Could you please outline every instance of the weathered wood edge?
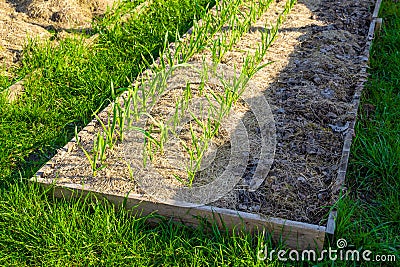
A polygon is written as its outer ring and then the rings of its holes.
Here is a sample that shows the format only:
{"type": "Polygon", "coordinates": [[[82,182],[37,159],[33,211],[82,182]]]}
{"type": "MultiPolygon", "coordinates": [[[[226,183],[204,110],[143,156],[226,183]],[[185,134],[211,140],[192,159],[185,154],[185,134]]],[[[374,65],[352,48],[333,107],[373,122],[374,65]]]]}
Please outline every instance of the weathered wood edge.
{"type": "Polygon", "coordinates": [[[206,219],[216,223],[220,229],[225,229],[230,231],[237,230],[242,230],[250,232],[261,232],[265,230],[270,233],[276,242],[282,240],[288,247],[296,249],[315,249],[322,250],[325,238],[326,227],[294,221],[271,217],[265,217],[255,214],[215,207],[206,205],[195,207],[184,207],[161,203],[152,201],[137,194],[121,195],[123,194],[110,194],[94,190],[85,186],[74,184],[65,184],[61,186],[56,186],[47,182],[45,179],[41,178],[40,173],[35,177],[31,178],[30,181],[40,184],[46,188],[51,188],[51,191],[55,197],[69,199],[81,196],[95,195],[98,200],[106,199],[116,206],[124,208],[134,215],[139,214],[143,216],[155,213],[184,223],[188,225],[198,226],[201,222],[201,219],[206,219]]]}
{"type": "MultiPolygon", "coordinates": [[[[349,113],[354,119],[350,124],[347,132],[344,139],[344,143],[342,151],[342,156],[340,162],[336,181],[332,191],[335,195],[343,188],[345,180],[345,173],[346,175],[352,140],[355,133],[354,129],[359,107],[361,95],[365,83],[368,79],[368,73],[367,71],[371,46],[373,42],[376,23],[376,18],[373,18],[370,25],[365,47],[363,52],[361,56],[362,56],[363,65],[359,73],[360,78],[356,86],[355,91],[352,102],[353,108],[349,113]]],[[[381,3],[381,1],[377,1],[377,5],[381,3]]],[[[379,10],[379,6],[375,8],[379,10]]]]}
{"type": "Polygon", "coordinates": [[[376,22],[374,34],[376,35],[374,36],[378,36],[379,35],[382,28],[383,20],[382,18],[376,18],[376,22]]]}
{"type": "MultiPolygon", "coordinates": [[[[337,210],[332,210],[329,214],[326,227],[316,225],[270,217],[271,218],[265,218],[259,215],[209,206],[205,206],[197,208],[185,208],[159,203],[154,203],[144,199],[138,195],[120,196],[107,194],[100,192],[84,190],[76,185],[72,185],[72,187],[54,187],[53,192],[56,197],[61,197],[70,198],[77,195],[77,193],[85,195],[92,193],[100,197],[108,199],[114,204],[120,205],[128,199],[126,209],[131,209],[141,204],[143,209],[141,214],[146,215],[158,211],[160,207],[167,211],[171,211],[169,216],[175,217],[184,214],[184,219],[188,224],[197,225],[199,221],[197,217],[217,218],[217,223],[221,226],[225,223],[229,230],[244,224],[247,230],[253,231],[267,228],[276,240],[284,239],[289,247],[294,248],[304,248],[314,247],[322,251],[325,238],[325,233],[334,234],[336,226],[337,210]],[[219,214],[223,217],[224,221],[223,223],[220,217],[216,217],[215,214],[219,214]],[[296,240],[293,239],[293,233],[296,233],[296,240]],[[182,213],[181,209],[186,209],[186,212],[182,213]],[[178,212],[174,213],[175,208],[178,212]]],[[[361,94],[364,84],[368,77],[367,69],[369,58],[369,53],[374,36],[377,18],[382,0],[377,0],[374,11],[367,38],[367,42],[363,54],[363,59],[365,63],[365,67],[361,71],[363,76],[359,84],[356,89],[353,99],[354,108],[351,112],[356,118],[361,94]]],[[[348,132],[345,137],[340,164],[336,181],[332,191],[337,194],[343,188],[346,175],[350,149],[354,133],[355,119],[349,126],[348,132]]],[[[46,187],[52,186],[51,184],[45,183],[41,177],[40,169],[35,176],[29,181],[38,183],[46,187]]],[[[75,137],[60,150],[69,151],[75,143],[75,137]]],[[[93,119],[82,131],[96,123],[96,119],[93,119]]],[[[184,37],[191,34],[193,27],[188,30],[184,37]]],[[[108,106],[100,112],[106,112],[110,106],[108,106]]]]}
{"type": "Polygon", "coordinates": [[[333,235],[335,231],[336,227],[336,223],[335,223],[337,216],[337,211],[333,210],[335,211],[330,212],[326,228],[326,233],[329,234],[333,235]]]}
{"type": "Polygon", "coordinates": [[[372,19],[374,19],[378,18],[381,5],[382,1],[383,0],[377,0],[375,6],[372,17],[372,19]]]}
{"type": "MultiPolygon", "coordinates": [[[[359,105],[360,105],[362,91],[364,88],[365,83],[368,79],[369,75],[367,71],[369,62],[370,52],[372,44],[376,31],[376,25],[379,20],[378,16],[382,1],[383,0],[376,0],[375,6],[366,41],[366,45],[362,54],[363,66],[360,72],[360,78],[356,87],[355,92],[353,96],[352,102],[353,108],[349,113],[355,118],[350,124],[347,132],[345,136],[344,141],[341,158],[335,183],[333,186],[332,191],[333,196],[339,196],[340,191],[345,188],[345,179],[347,171],[350,154],[350,151],[353,138],[355,135],[355,131],[354,129],[357,117],[359,105]]],[[[326,232],[333,235],[336,227],[335,223],[338,213],[335,209],[330,212],[328,219],[326,228],[326,232]]]]}

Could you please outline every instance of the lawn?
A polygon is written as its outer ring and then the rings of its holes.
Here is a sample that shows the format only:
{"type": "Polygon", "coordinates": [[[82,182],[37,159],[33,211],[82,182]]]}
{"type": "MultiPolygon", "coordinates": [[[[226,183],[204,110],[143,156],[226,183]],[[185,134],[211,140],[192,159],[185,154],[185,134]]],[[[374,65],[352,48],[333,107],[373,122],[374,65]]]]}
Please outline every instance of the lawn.
{"type": "Polygon", "coordinates": [[[400,200],[399,196],[400,188],[400,62],[400,3],[396,1],[383,1],[380,15],[384,21],[383,30],[375,40],[372,47],[369,73],[370,77],[363,94],[359,112],[358,122],[356,126],[356,137],[353,144],[350,165],[350,171],[346,181],[349,187],[349,194],[339,203],[339,211],[341,215],[338,222],[337,237],[345,239],[357,248],[367,248],[377,254],[396,254],[399,262],[400,234],[400,200]]]}
{"type": "MultiPolygon", "coordinates": [[[[98,40],[94,46],[81,37],[62,39],[56,48],[50,44],[37,46],[33,41],[26,47],[21,67],[18,71],[19,77],[30,74],[26,80],[26,88],[22,99],[13,105],[0,104],[1,116],[0,136],[7,136],[0,142],[0,181],[8,180],[19,172],[25,177],[32,173],[32,169],[42,164],[59,147],[73,136],[75,126],[82,127],[91,119],[93,113],[108,104],[112,98],[111,81],[115,88],[126,87],[146,66],[144,59],[156,56],[163,45],[166,31],[183,33],[188,30],[194,17],[199,17],[206,12],[206,5],[213,1],[155,1],[146,10],[131,18],[128,22],[122,23],[118,18],[145,1],[132,1],[120,7],[116,12],[105,17],[94,26],[92,32],[86,33],[92,36],[98,33],[98,40]],[[198,4],[196,9],[188,8],[198,4]],[[15,166],[21,166],[28,163],[22,168],[15,166]]],[[[4,88],[11,82],[3,78],[0,87],[4,88]]]]}
{"type": "MultiPolygon", "coordinates": [[[[257,253],[264,243],[271,250],[285,247],[281,244],[274,244],[269,236],[231,235],[219,231],[211,225],[205,225],[211,232],[203,231],[202,227],[195,229],[161,218],[158,225],[150,225],[145,218],[128,216],[125,210],[118,210],[104,202],[94,203],[85,199],[68,201],[50,198],[40,187],[26,182],[53,154],[57,149],[73,137],[75,126],[82,127],[92,118],[92,114],[106,105],[113,99],[110,80],[115,88],[125,88],[146,66],[145,61],[157,55],[163,46],[165,31],[184,33],[192,24],[193,18],[203,17],[212,1],[200,0],[154,0],[150,8],[127,23],[120,23],[118,17],[144,1],[131,1],[120,7],[115,14],[104,17],[88,35],[100,34],[96,46],[89,46],[84,39],[70,39],[61,42],[58,47],[29,45],[17,77],[32,73],[27,79],[27,88],[23,98],[13,105],[8,105],[3,98],[0,105],[0,265],[9,266],[106,266],[111,265],[144,266],[202,266],[206,265],[227,266],[263,266],[268,262],[257,260],[257,253]],[[199,4],[196,9],[191,8],[195,3],[199,4]],[[144,60],[142,54],[148,55],[144,60]]],[[[370,69],[370,78],[363,94],[347,179],[348,191],[338,204],[339,215],[335,239],[325,246],[336,247],[336,240],[343,238],[356,249],[371,250],[374,255],[396,255],[399,262],[400,235],[400,205],[399,201],[400,181],[400,48],[400,2],[390,0],[383,0],[381,15],[384,20],[383,30],[374,42],[371,54],[370,69]]],[[[337,262],[323,261],[317,266],[356,266],[354,262],[337,262]]],[[[268,260],[269,266],[298,265],[308,266],[309,263],[288,263],[268,260]]],[[[0,88],[5,88],[13,82],[4,77],[0,77],[0,88]]],[[[374,266],[380,264],[362,262],[363,266],[374,266]]]]}

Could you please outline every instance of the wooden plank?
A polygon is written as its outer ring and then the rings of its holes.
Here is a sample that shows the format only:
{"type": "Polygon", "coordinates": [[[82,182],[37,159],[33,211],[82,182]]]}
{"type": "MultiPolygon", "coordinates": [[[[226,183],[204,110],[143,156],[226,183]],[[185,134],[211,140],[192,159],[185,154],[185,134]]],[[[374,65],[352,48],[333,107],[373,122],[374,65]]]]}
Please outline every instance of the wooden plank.
{"type": "MultiPolygon", "coordinates": [[[[360,77],[358,85],[356,88],[352,101],[353,105],[353,109],[348,113],[355,118],[351,123],[347,133],[344,139],[344,143],[342,151],[342,155],[339,166],[338,171],[337,177],[334,184],[332,188],[332,194],[338,196],[340,190],[345,189],[345,181],[347,170],[350,153],[351,145],[355,132],[354,130],[361,98],[362,90],[364,89],[364,85],[367,80],[368,76],[367,70],[369,63],[371,45],[376,33],[381,29],[382,19],[378,18],[380,8],[382,0],[377,0],[375,6],[366,41],[366,45],[362,54],[364,66],[362,68],[360,72],[360,77]]],[[[326,227],[326,233],[333,235],[335,231],[336,227],[336,219],[338,215],[338,211],[332,211],[329,215],[328,221],[326,227]]]]}
{"type": "Polygon", "coordinates": [[[382,28],[383,20],[382,18],[376,18],[376,22],[374,34],[375,34],[375,36],[379,35],[380,32],[382,28]]]}
{"type": "Polygon", "coordinates": [[[333,235],[335,231],[336,225],[337,211],[331,211],[329,215],[327,224],[326,229],[326,233],[331,234],[333,235]]]}
{"type": "Polygon", "coordinates": [[[377,0],[375,4],[375,7],[373,12],[372,19],[374,19],[378,18],[381,5],[382,1],[383,0],[377,0]]]}
{"type": "MultiPolygon", "coordinates": [[[[338,196],[340,190],[344,189],[347,170],[350,153],[350,149],[353,137],[354,137],[355,133],[354,129],[361,97],[360,98],[364,85],[368,78],[368,74],[366,70],[368,66],[372,41],[374,37],[376,29],[376,25],[377,19],[373,18],[370,24],[366,42],[366,45],[362,54],[364,67],[362,69],[358,85],[353,96],[353,108],[349,113],[355,120],[351,122],[344,139],[344,144],[342,150],[342,154],[337,173],[336,179],[332,188],[332,194],[338,196]]],[[[377,0],[374,13],[380,8],[381,0],[377,0]]]]}
{"type": "MultiPolygon", "coordinates": [[[[220,228],[229,230],[240,229],[253,232],[266,230],[271,233],[275,241],[284,240],[287,245],[291,248],[298,249],[315,249],[322,250],[326,233],[334,234],[335,228],[335,218],[338,216],[336,210],[330,213],[326,227],[294,221],[277,218],[260,216],[260,215],[215,207],[211,206],[189,207],[180,207],[172,204],[159,203],[151,201],[143,196],[132,194],[126,196],[99,192],[74,184],[67,184],[62,187],[49,184],[42,178],[39,170],[38,176],[31,179],[32,182],[37,182],[46,187],[52,187],[52,191],[55,197],[68,199],[75,197],[90,195],[96,196],[99,199],[106,199],[115,205],[119,206],[123,206],[133,214],[147,215],[155,212],[159,214],[190,225],[199,225],[200,221],[199,218],[206,218],[217,223],[220,228]]],[[[354,123],[353,121],[345,138],[342,154],[342,158],[337,177],[332,192],[337,195],[338,191],[343,188],[347,169],[348,157],[354,131],[354,123]]],[[[365,66],[368,62],[370,46],[374,35],[376,22],[375,12],[379,13],[381,0],[377,0],[374,13],[368,35],[365,49],[363,53],[365,66]]],[[[360,86],[357,86],[356,91],[353,98],[354,108],[350,113],[356,117],[361,93],[367,74],[360,79],[360,86]]],[[[68,144],[62,149],[69,150],[68,144]]]]}
{"type": "Polygon", "coordinates": [[[251,232],[257,232],[265,230],[270,233],[276,243],[280,240],[284,241],[287,246],[294,249],[315,249],[322,250],[324,242],[326,228],[321,226],[277,218],[260,216],[260,215],[243,212],[210,206],[188,207],[182,207],[169,204],[153,202],[148,199],[136,194],[131,194],[127,196],[115,194],[111,194],[95,191],[76,184],[66,184],[62,186],[54,186],[45,182],[43,178],[37,177],[29,181],[39,183],[46,187],[53,187],[52,191],[55,197],[69,199],[76,197],[85,196],[92,194],[99,200],[106,199],[116,206],[123,207],[134,215],[139,214],[143,216],[155,213],[181,222],[188,225],[198,226],[201,222],[200,218],[208,220],[217,224],[220,229],[229,231],[240,230],[251,232]]]}

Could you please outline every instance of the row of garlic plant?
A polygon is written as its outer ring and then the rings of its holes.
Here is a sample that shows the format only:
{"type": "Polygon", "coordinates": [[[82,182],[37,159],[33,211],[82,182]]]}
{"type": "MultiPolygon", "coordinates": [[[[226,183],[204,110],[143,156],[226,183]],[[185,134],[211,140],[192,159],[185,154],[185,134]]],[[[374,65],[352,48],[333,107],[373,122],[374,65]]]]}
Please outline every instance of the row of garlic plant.
{"type": "MultiPolygon", "coordinates": [[[[122,96],[122,103],[115,101],[112,105],[112,113],[105,124],[96,116],[102,127],[102,133],[97,133],[94,139],[93,148],[90,152],[81,147],[92,168],[94,177],[97,171],[105,167],[106,147],[112,150],[117,141],[123,141],[125,129],[141,131],[145,138],[143,162],[145,166],[148,159],[153,160],[155,153],[164,153],[164,145],[168,140],[169,134],[174,133],[173,128],[177,126],[181,118],[186,112],[193,95],[189,82],[184,91],[184,96],[176,103],[175,114],[171,123],[156,119],[148,112],[167,88],[167,80],[176,68],[188,66],[187,62],[195,54],[207,48],[211,53],[214,68],[220,63],[224,56],[243,35],[248,32],[251,26],[269,7],[273,0],[253,0],[249,1],[239,0],[233,1],[217,1],[214,12],[209,12],[199,21],[195,21],[190,34],[181,37],[177,32],[175,44],[168,44],[168,32],[166,35],[164,45],[157,62],[154,58],[149,66],[151,75],[142,75],[135,84],[127,89],[127,93],[122,96]],[[134,122],[146,118],[152,122],[145,128],[132,126],[134,122]],[[229,31],[221,30],[228,27],[229,31]],[[158,138],[153,136],[156,131],[158,138]]],[[[275,25],[265,25],[270,30],[261,32],[261,40],[254,53],[247,53],[243,59],[244,63],[237,77],[230,81],[226,81],[223,76],[219,78],[224,87],[224,92],[216,92],[208,90],[207,94],[203,91],[208,75],[209,69],[204,63],[200,76],[202,77],[198,93],[219,104],[218,108],[211,106],[210,117],[205,124],[193,114],[191,114],[193,120],[203,130],[203,134],[198,136],[190,125],[190,130],[193,147],[181,142],[190,158],[187,170],[188,178],[175,177],[187,186],[192,186],[195,175],[200,166],[202,159],[210,141],[217,134],[222,120],[230,111],[232,107],[240,97],[247,83],[251,77],[267,64],[261,64],[268,49],[276,37],[280,26],[297,0],[287,0],[284,9],[278,17],[275,25]]]]}

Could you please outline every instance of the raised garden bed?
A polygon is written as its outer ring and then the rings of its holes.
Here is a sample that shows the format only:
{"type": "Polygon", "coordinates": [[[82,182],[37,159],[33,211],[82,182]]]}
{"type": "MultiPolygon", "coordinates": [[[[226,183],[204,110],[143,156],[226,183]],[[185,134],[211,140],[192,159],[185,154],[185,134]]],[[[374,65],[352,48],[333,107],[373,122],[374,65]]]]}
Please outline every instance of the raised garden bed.
{"type": "MultiPolygon", "coordinates": [[[[246,86],[241,99],[233,110],[232,114],[239,114],[239,122],[229,124],[231,117],[222,123],[221,130],[224,134],[216,142],[216,148],[205,156],[212,160],[202,162],[202,167],[197,173],[197,179],[192,188],[178,186],[171,173],[181,178],[180,169],[176,168],[183,157],[171,157],[163,162],[162,157],[155,154],[156,161],[149,167],[140,167],[142,155],[138,149],[144,147],[139,131],[128,131],[124,141],[119,143],[108,153],[103,165],[94,175],[81,147],[89,151],[92,146],[95,135],[102,127],[95,119],[79,133],[79,142],[72,140],[47,164],[41,168],[32,180],[47,186],[55,185],[54,194],[60,198],[92,193],[100,197],[144,215],[155,212],[195,225],[199,223],[198,216],[213,219],[230,229],[244,227],[248,231],[267,229],[277,241],[282,237],[290,247],[301,248],[313,247],[322,248],[326,233],[334,233],[335,213],[332,208],[344,183],[356,115],[361,91],[367,76],[366,70],[370,46],[374,33],[380,1],[376,3],[372,21],[370,11],[374,1],[349,1],[339,4],[329,1],[312,1],[304,0],[297,3],[280,29],[280,35],[268,51],[264,63],[275,62],[261,69],[246,86]],[[221,183],[202,192],[201,188],[213,183],[220,177],[237,177],[228,193],[218,189],[231,187],[221,183]],[[246,135],[242,133],[244,129],[247,133],[246,139],[228,138],[246,135]],[[169,189],[159,193],[160,184],[169,189]],[[157,177],[155,181],[147,183],[151,177],[157,177]],[[235,151],[242,156],[233,157],[235,151]],[[214,192],[210,196],[203,192],[214,192]],[[148,175],[153,170],[154,175],[148,175]]],[[[235,76],[234,65],[238,70],[243,64],[243,51],[255,50],[254,45],[260,41],[260,32],[267,32],[265,20],[275,21],[277,12],[283,8],[282,4],[274,3],[233,48],[223,56],[214,78],[210,73],[206,86],[218,89],[223,87],[220,77],[223,73],[229,81],[235,76]]],[[[195,92],[201,81],[201,75],[192,69],[194,65],[199,68],[204,60],[211,63],[213,55],[207,50],[191,58],[191,67],[178,68],[167,80],[167,89],[152,110],[151,116],[158,118],[171,113],[176,95],[183,95],[189,81],[195,92]]],[[[105,122],[112,111],[111,106],[99,114],[99,119],[105,122]]],[[[183,128],[179,131],[182,139],[185,132],[183,128]]],[[[166,143],[166,147],[173,149],[174,145],[166,143]]]]}

